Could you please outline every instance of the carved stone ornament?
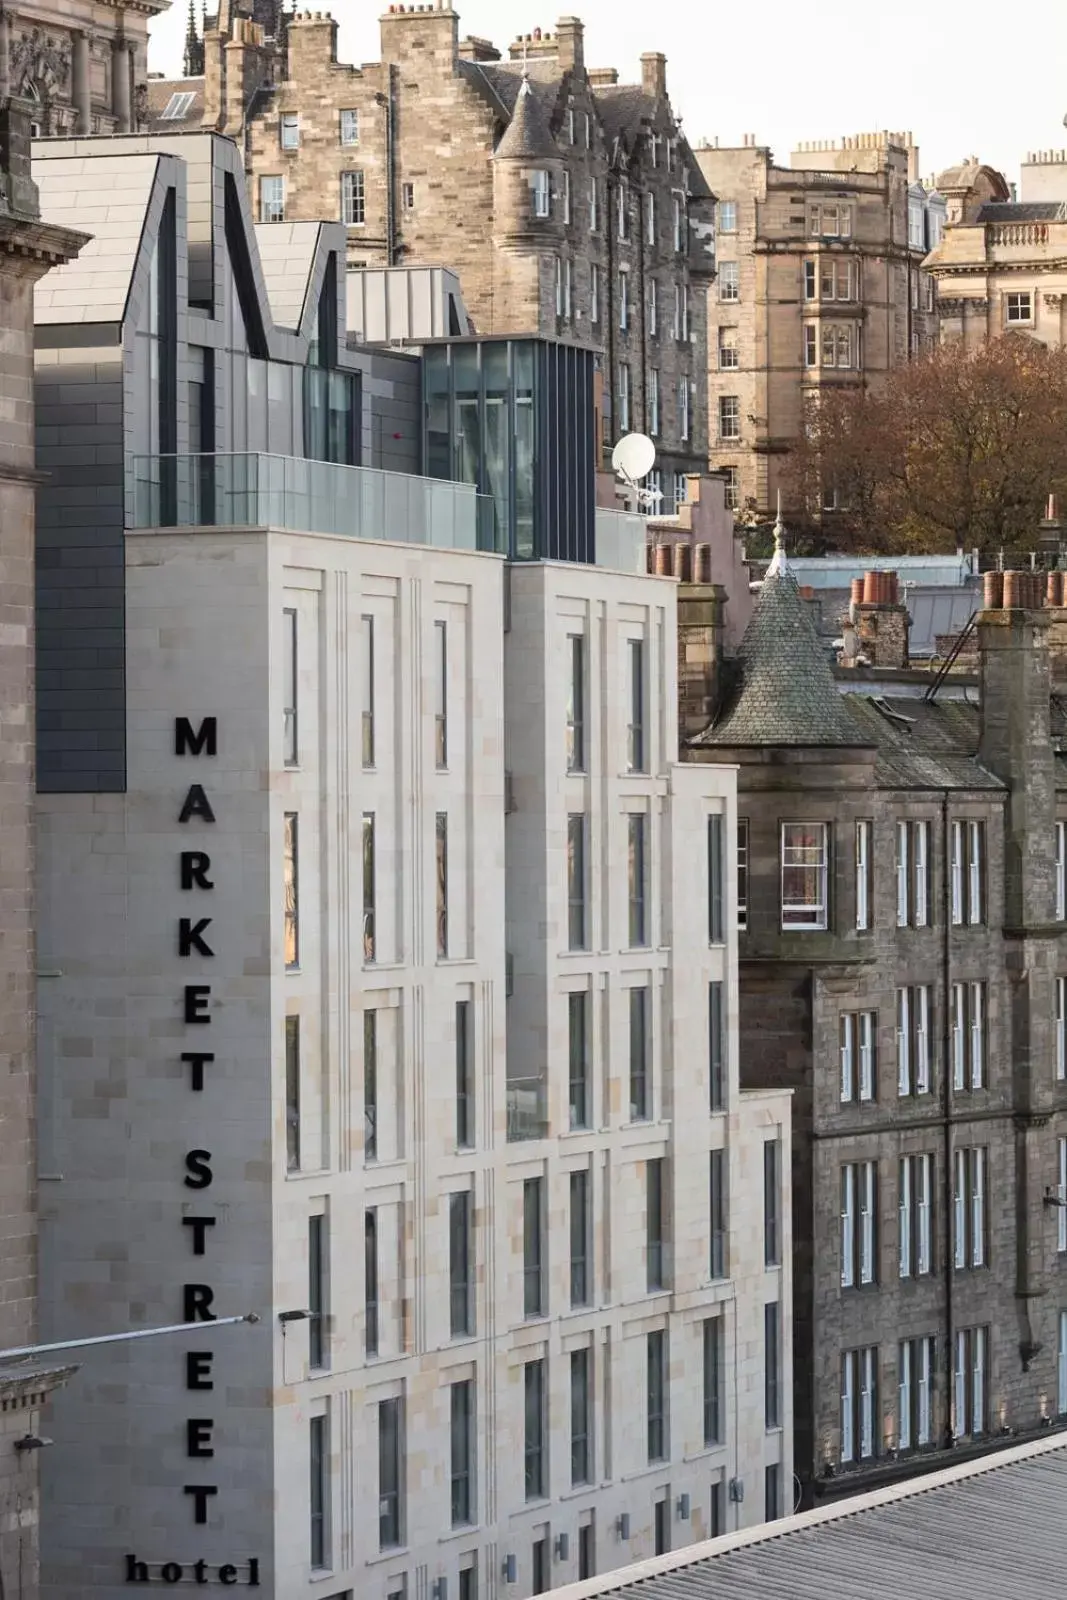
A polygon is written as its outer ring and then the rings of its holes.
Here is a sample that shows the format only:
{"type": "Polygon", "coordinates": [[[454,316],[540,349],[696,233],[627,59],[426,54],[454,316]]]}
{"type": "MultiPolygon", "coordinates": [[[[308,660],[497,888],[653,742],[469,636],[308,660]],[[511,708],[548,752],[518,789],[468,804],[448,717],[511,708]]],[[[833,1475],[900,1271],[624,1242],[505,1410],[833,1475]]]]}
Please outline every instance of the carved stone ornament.
{"type": "Polygon", "coordinates": [[[146,128],[149,120],[149,105],[147,84],[143,82],[138,82],[135,87],[133,101],[133,119],[135,128],[139,130],[146,128]]]}
{"type": "Polygon", "coordinates": [[[47,99],[67,90],[71,75],[71,49],[69,43],[62,44],[37,27],[30,34],[23,33],[18,40],[12,43],[10,53],[10,73],[12,82],[21,86],[31,84],[40,98],[47,99]]]}

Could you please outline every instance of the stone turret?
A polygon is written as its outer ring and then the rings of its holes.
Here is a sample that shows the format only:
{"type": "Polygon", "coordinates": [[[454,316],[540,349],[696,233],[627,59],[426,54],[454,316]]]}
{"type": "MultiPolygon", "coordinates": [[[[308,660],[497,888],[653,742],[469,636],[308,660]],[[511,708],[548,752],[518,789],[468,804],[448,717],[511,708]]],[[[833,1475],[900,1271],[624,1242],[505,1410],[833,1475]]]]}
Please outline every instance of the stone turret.
{"type": "Polygon", "coordinates": [[[214,25],[205,30],[203,46],[204,66],[204,125],[235,137],[242,133],[249,104],[256,89],[271,79],[275,52],[274,46],[267,43],[262,26],[254,18],[251,0],[221,0],[214,25]]]}
{"type": "Polygon", "coordinates": [[[560,191],[562,184],[562,162],[544,112],[528,79],[524,76],[509,124],[493,155],[494,213],[496,243],[504,246],[543,241],[554,244],[562,238],[560,191]]]}

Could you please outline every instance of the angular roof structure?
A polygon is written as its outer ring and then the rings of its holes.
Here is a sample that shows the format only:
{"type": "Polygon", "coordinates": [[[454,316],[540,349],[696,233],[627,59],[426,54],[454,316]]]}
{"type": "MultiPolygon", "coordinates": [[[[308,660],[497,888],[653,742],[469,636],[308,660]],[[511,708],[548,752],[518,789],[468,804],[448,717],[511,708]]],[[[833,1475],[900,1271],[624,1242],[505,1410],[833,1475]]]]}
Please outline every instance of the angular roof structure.
{"type": "Polygon", "coordinates": [[[547,117],[531,87],[529,77],[523,77],[509,123],[494,153],[495,158],[553,159],[558,155],[547,117]]]}

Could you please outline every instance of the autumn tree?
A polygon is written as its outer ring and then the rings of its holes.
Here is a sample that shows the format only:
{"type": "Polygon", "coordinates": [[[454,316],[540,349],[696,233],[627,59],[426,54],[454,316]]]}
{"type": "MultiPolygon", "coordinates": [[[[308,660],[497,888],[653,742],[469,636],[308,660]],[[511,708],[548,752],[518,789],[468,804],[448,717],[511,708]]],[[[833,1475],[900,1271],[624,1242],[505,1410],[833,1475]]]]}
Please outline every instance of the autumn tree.
{"type": "Polygon", "coordinates": [[[1067,492],[1067,349],[1052,349],[1025,336],[1010,333],[968,354],[959,343],[947,344],[890,372],[877,390],[826,386],[808,405],[804,431],[791,460],[791,495],[840,547],[917,552],[976,547],[986,553],[1030,549],[1049,494],[1067,492]],[[832,517],[823,508],[837,502],[832,517]]]}

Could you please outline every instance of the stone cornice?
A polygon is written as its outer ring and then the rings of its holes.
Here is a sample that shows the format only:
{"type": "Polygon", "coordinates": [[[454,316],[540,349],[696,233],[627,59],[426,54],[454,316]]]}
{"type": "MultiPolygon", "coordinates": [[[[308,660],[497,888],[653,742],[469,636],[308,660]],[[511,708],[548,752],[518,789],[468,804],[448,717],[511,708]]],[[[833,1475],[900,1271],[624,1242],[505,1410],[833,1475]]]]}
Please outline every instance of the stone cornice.
{"type": "Polygon", "coordinates": [[[41,1405],[53,1391],[67,1383],[79,1370],[78,1366],[72,1364],[59,1367],[35,1367],[30,1370],[0,1367],[0,1412],[9,1412],[41,1405]]]}
{"type": "Polygon", "coordinates": [[[53,267],[76,257],[90,236],[72,229],[32,219],[0,214],[0,252],[6,259],[6,270],[40,276],[53,267]]]}

